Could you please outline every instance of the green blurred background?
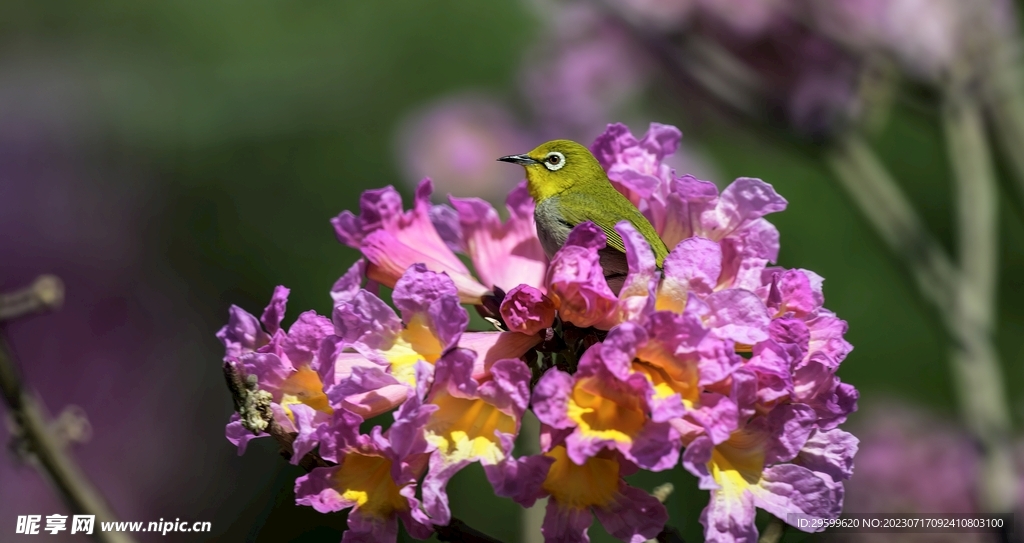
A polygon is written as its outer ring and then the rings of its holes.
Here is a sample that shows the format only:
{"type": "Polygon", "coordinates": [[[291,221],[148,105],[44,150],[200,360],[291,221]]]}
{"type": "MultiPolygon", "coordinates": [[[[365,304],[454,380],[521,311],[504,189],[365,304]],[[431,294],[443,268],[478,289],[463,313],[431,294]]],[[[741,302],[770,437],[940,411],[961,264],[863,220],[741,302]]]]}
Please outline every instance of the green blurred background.
{"type": "MultiPolygon", "coordinates": [[[[202,487],[220,487],[218,504],[199,493],[158,514],[214,522],[210,541],[337,541],[345,524],[345,514],[323,515],[293,505],[292,483],[301,471],[282,462],[270,440],[256,440],[240,460],[222,434],[232,405],[220,375],[221,348],[213,334],[225,321],[230,303],[259,312],[277,283],[292,288],[288,321],[307,308],[330,314],[329,287],[358,255],[336,241],[328,220],[342,210],[356,208],[360,191],[393,183],[409,196],[396,156],[394,132],[403,118],[425,103],[468,87],[513,100],[523,52],[540,31],[535,16],[516,3],[455,1],[303,2],[204,1],[158,2],[6,2],[0,5],[0,92],[7,96],[0,118],[32,122],[62,154],[93,173],[87,191],[121,190],[116,183],[129,184],[145,219],[123,228],[140,228],[141,273],[151,278],[186,308],[164,320],[163,335],[201,338],[166,370],[187,385],[178,405],[164,405],[168,417],[186,416],[212,465],[234,465],[229,471],[207,470],[202,487]],[[106,172],[117,172],[116,181],[102,182],[106,172]]],[[[940,326],[809,146],[766,130],[691,114],[686,103],[659,101],[657,118],[641,118],[633,133],[642,133],[650,120],[680,126],[685,144],[712,164],[720,187],[741,175],[769,181],[791,203],[785,212],[768,217],[781,231],[781,266],[808,268],[825,277],[826,306],[848,321],[854,350],[839,373],[861,391],[861,409],[888,398],[904,399],[955,418],[955,400],[947,365],[947,343],[940,326]]],[[[950,178],[937,119],[922,110],[899,109],[874,143],[934,232],[952,252],[950,178]]],[[[1001,213],[1000,319],[998,340],[1018,428],[1024,413],[1024,293],[1018,286],[1024,273],[1024,229],[1017,211],[1004,203],[1001,213]]],[[[521,528],[517,505],[494,497],[477,465],[458,475],[450,485],[454,514],[493,535],[515,541],[521,528]]],[[[687,541],[702,540],[697,517],[707,500],[691,476],[680,470],[635,476],[636,483],[648,489],[669,480],[677,486],[668,508],[687,541]]],[[[168,481],[185,478],[178,491],[187,494],[189,475],[179,470],[164,474],[168,481]]],[[[22,248],[0,256],[0,266],[26,256],[22,248]]],[[[0,527],[7,536],[12,510],[0,512],[0,527]]],[[[104,215],[94,219],[118,225],[119,216],[104,215]]],[[[609,540],[595,523],[593,541],[609,540]]],[[[18,197],[10,184],[0,195],[18,197]]],[[[41,206],[35,199],[15,205],[41,206]]],[[[0,184],[21,182],[11,175],[0,184]]]]}

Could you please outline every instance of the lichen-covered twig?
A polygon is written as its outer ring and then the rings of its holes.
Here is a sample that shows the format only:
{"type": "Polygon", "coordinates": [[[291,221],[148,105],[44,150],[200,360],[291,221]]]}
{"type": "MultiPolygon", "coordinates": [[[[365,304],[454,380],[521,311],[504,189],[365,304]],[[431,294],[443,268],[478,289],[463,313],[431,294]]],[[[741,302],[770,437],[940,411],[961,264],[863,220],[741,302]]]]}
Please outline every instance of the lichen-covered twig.
{"type": "MultiPolygon", "coordinates": [[[[95,515],[95,527],[93,537],[102,543],[131,543],[135,540],[127,533],[101,531],[100,524],[118,520],[102,495],[80,469],[65,448],[63,441],[53,434],[51,422],[40,400],[24,386],[10,351],[0,338],[0,393],[9,409],[17,431],[25,449],[33,455],[43,472],[57,489],[71,511],[76,514],[95,515]]],[[[0,314],[6,319],[59,307],[63,299],[63,286],[59,279],[53,276],[41,276],[31,287],[10,294],[0,295],[0,314]]]]}

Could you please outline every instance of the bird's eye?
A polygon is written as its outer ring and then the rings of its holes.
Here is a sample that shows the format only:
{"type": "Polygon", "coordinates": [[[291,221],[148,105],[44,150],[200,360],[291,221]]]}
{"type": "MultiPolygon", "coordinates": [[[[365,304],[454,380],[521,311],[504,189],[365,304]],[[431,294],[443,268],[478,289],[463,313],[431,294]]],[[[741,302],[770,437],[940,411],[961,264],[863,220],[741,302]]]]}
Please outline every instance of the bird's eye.
{"type": "Polygon", "coordinates": [[[551,171],[555,171],[562,168],[565,163],[565,158],[563,154],[559,152],[551,152],[544,158],[544,164],[547,169],[551,171]]]}

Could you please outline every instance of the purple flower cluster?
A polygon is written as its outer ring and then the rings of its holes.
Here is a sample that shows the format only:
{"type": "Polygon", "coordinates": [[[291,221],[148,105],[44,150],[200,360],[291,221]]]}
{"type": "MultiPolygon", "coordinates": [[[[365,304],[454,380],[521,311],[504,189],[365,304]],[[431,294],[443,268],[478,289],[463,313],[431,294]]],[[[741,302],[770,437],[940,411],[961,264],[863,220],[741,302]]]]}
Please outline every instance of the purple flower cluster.
{"type": "MultiPolygon", "coordinates": [[[[756,541],[755,507],[786,520],[788,512],[835,518],[842,511],[843,481],[850,477],[858,440],[838,427],[856,407],[857,391],[834,374],[852,347],[843,339],[847,324],[823,307],[822,278],[810,271],[772,267],[779,250],[779,233],[763,216],[785,209],[786,201],[760,179],[740,178],[720,192],[713,183],[677,174],[662,162],[677,150],[682,135],[674,127],[656,124],[639,140],[622,125],[610,125],[591,147],[615,186],[649,218],[671,252],[660,269],[645,239],[626,222],[615,226],[624,241],[630,271],[618,294],[608,286],[598,260],[606,235],[590,222],[576,226],[562,249],[548,261],[537,238],[532,202],[523,184],[509,194],[506,222],[484,200],[451,198],[450,206],[430,204],[431,181],[421,183],[410,211],[392,187],[364,192],[358,215],[347,211],[332,220],[339,240],[365,255],[331,289],[334,306],[330,319],[307,311],[285,332],[280,325],[288,290],[280,286],[260,320],[233,306],[229,323],[219,334],[227,355],[269,402],[276,425],[296,435],[293,463],[314,449],[333,466],[317,468],[296,482],[297,501],[325,512],[352,508],[344,541],[395,541],[398,518],[416,538],[451,520],[445,485],[458,470],[479,461],[496,493],[525,506],[549,496],[543,530],[546,541],[585,541],[594,516],[617,538],[635,543],[657,536],[668,516],[660,501],[622,479],[640,469],[659,471],[684,466],[712,496],[701,517],[708,541],[756,541]],[[527,408],[541,421],[541,454],[516,458],[511,451],[527,408]],[[477,305],[501,330],[467,332],[469,317],[462,304],[477,305]],[[361,429],[362,421],[391,411],[394,421],[389,428],[361,429]],[[376,293],[378,284],[392,288],[393,309],[376,293]]],[[[249,439],[266,434],[243,416],[234,415],[226,433],[241,451],[249,439]]]]}

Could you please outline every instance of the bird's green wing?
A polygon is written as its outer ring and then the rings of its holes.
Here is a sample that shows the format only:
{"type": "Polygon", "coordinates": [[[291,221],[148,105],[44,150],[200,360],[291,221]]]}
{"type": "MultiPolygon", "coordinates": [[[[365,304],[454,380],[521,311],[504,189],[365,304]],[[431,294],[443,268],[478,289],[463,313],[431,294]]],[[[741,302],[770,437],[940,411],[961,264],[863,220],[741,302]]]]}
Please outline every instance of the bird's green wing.
{"type": "Polygon", "coordinates": [[[609,185],[607,189],[611,192],[601,194],[599,199],[587,193],[563,193],[560,197],[561,214],[572,227],[589,220],[600,227],[607,237],[607,245],[625,254],[624,242],[614,227],[619,221],[628,220],[650,244],[659,266],[667,254],[667,250],[651,224],[631,202],[609,185]]]}

